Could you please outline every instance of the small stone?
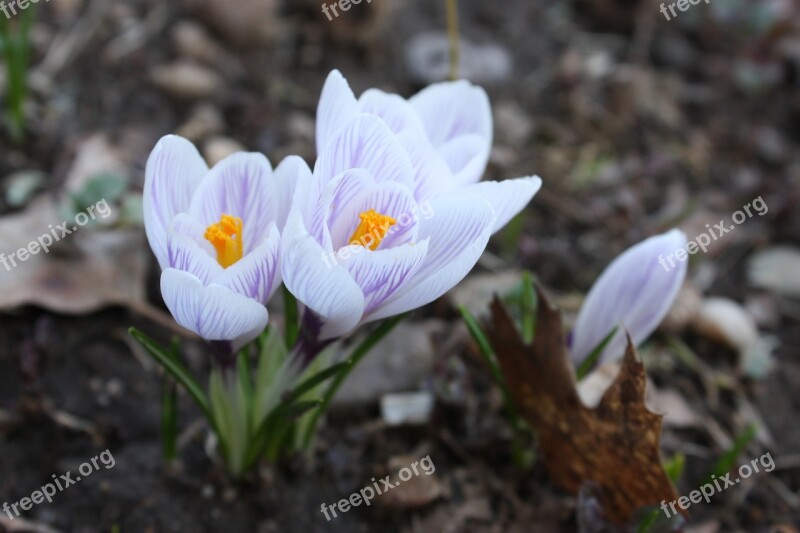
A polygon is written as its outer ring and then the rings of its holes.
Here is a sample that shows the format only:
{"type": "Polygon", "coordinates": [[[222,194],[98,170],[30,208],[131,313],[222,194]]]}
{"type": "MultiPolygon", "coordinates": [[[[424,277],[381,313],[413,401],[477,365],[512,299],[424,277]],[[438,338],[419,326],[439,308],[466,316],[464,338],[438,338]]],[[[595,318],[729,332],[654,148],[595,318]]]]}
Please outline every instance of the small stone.
{"type": "Polygon", "coordinates": [[[706,299],[692,325],[695,330],[702,335],[726,345],[736,350],[739,356],[739,366],[747,376],[754,378],[762,378],[775,366],[772,353],[777,345],[777,340],[769,336],[760,336],[754,320],[741,305],[734,301],[724,298],[715,297],[706,299]]]}
{"type": "MultiPolygon", "coordinates": [[[[443,32],[420,33],[411,38],[406,49],[406,62],[412,76],[418,81],[426,83],[435,83],[447,79],[450,70],[449,57],[450,46],[448,36],[443,32]]],[[[501,83],[511,76],[513,65],[511,56],[507,49],[497,44],[486,44],[476,45],[462,39],[460,45],[458,77],[478,83],[501,83]]]]}
{"type": "Polygon", "coordinates": [[[224,85],[222,77],[214,71],[202,66],[183,61],[179,61],[171,64],[155,66],[150,73],[150,80],[158,88],[173,97],[190,100],[209,98],[218,94],[223,89],[224,85]]]}
{"type": "Polygon", "coordinates": [[[741,305],[730,299],[718,297],[713,297],[705,300],[692,324],[694,329],[703,336],[726,345],[737,350],[743,350],[755,343],[758,339],[758,331],[754,321],[741,305]]]}
{"type": "Polygon", "coordinates": [[[516,270],[510,270],[505,272],[485,274],[478,274],[471,276],[451,290],[448,296],[457,307],[465,306],[476,318],[488,316],[490,303],[496,294],[502,296],[513,291],[521,285],[522,273],[516,270]]]}
{"type": "Polygon", "coordinates": [[[759,252],[748,262],[748,279],[750,284],[755,287],[767,290],[778,295],[789,297],[800,297],[800,248],[789,246],[775,246],[759,252]]]}
{"type": "Polygon", "coordinates": [[[500,102],[494,109],[494,123],[495,121],[498,140],[518,148],[524,146],[534,131],[534,124],[527,112],[514,102],[500,102]]]}
{"type": "Polygon", "coordinates": [[[210,138],[204,145],[203,154],[209,166],[212,166],[230,155],[240,151],[244,151],[244,147],[236,141],[226,137],[219,136],[210,138]]]}
{"type": "Polygon", "coordinates": [[[221,34],[227,41],[240,45],[256,45],[268,43],[276,31],[276,21],[279,21],[279,0],[239,0],[234,4],[226,0],[183,0],[189,9],[194,11],[199,18],[210,27],[221,34]]]}
{"type": "Polygon", "coordinates": [[[383,493],[378,501],[381,505],[396,509],[414,509],[428,505],[446,494],[445,488],[436,476],[432,458],[428,457],[421,459],[408,456],[397,456],[390,459],[388,467],[391,474],[391,482],[395,487],[383,493]],[[417,474],[414,474],[412,464],[416,462],[417,474]],[[428,465],[429,469],[425,470],[424,465],[428,465]],[[401,479],[401,475],[406,479],[401,479]]]}
{"type": "Polygon", "coordinates": [[[420,385],[433,370],[434,350],[430,337],[432,333],[441,330],[442,326],[439,321],[428,321],[421,323],[406,322],[400,324],[384,339],[370,353],[355,369],[334,398],[334,406],[341,406],[377,402],[384,394],[418,389],[420,385]]]}
{"type": "Polygon", "coordinates": [[[701,308],[703,300],[703,294],[691,283],[687,282],[680,290],[671,308],[659,327],[660,330],[668,332],[678,333],[684,330],[695,317],[701,308]]]}
{"type": "Polygon", "coordinates": [[[422,391],[424,392],[418,392],[387,394],[381,398],[381,409],[383,420],[390,426],[407,425],[422,425],[427,423],[430,419],[433,410],[434,400],[431,393],[422,391]]]}
{"type": "Polygon", "coordinates": [[[177,129],[176,133],[181,136],[186,138],[191,141],[196,142],[201,140],[209,136],[221,133],[224,129],[225,125],[222,115],[214,105],[207,103],[201,103],[192,110],[189,119],[181,126],[177,129]]]}
{"type": "Polygon", "coordinates": [[[193,59],[210,64],[214,64],[224,53],[221,47],[206,30],[203,26],[191,21],[180,21],[174,27],[172,31],[172,38],[175,43],[178,52],[180,56],[193,59]]]}
{"type": "Polygon", "coordinates": [[[172,32],[172,38],[180,56],[212,67],[222,73],[226,79],[238,79],[244,74],[244,69],[240,61],[221,46],[209,32],[203,26],[192,21],[185,21],[177,23],[172,32]]]}

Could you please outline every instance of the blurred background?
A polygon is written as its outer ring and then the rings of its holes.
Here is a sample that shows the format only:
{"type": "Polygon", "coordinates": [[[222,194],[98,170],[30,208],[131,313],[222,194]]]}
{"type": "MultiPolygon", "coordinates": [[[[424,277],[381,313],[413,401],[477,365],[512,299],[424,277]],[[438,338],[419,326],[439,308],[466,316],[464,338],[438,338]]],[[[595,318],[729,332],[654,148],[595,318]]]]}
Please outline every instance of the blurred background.
{"type": "MultiPolygon", "coordinates": [[[[457,1],[461,76],[486,88],[493,106],[495,140],[486,179],[499,180],[538,173],[545,185],[526,211],[493,240],[475,271],[456,289],[400,326],[352,376],[337,401],[313,458],[263,469],[245,486],[231,486],[204,452],[205,429],[189,399],[182,400],[180,464],[165,470],[159,451],[159,371],[126,333],[132,324],[165,341],[178,331],[160,299],[157,267],[143,236],[141,194],[146,157],[162,134],[177,133],[194,141],[210,164],[239,149],[265,152],[274,165],[290,153],[314,162],[315,109],[325,76],[337,67],[358,94],[373,86],[408,97],[450,72],[444,0],[371,0],[329,19],[319,0],[50,0],[0,13],[0,251],[7,256],[104,198],[111,210],[12,268],[0,262],[0,501],[15,501],[108,447],[117,463],[12,522],[0,514],[0,531],[215,531],[246,532],[373,531],[578,531],[584,503],[550,485],[540,461],[522,472],[510,456],[511,429],[503,416],[502,400],[457,314],[456,303],[484,317],[491,294],[512,292],[529,269],[570,317],[601,270],[624,249],[648,236],[679,226],[690,240],[760,197],[769,210],[751,217],[691,259],[687,284],[663,327],[641,350],[648,371],[652,409],[666,414],[661,445],[665,460],[686,459],[678,494],[689,494],[719,460],[733,453],[739,465],[769,450],[778,467],[691,509],[690,532],[796,531],[800,521],[800,166],[800,4],[795,0],[709,0],[667,17],[651,0],[457,1]],[[394,490],[373,507],[355,509],[328,523],[318,509],[429,453],[438,470],[394,490]],[[381,400],[396,392],[418,392],[436,404],[431,414],[397,426],[379,408],[381,400]]],[[[187,360],[198,376],[206,373],[204,345],[187,341],[187,360]]],[[[280,323],[280,305],[270,315],[280,323]]]]}

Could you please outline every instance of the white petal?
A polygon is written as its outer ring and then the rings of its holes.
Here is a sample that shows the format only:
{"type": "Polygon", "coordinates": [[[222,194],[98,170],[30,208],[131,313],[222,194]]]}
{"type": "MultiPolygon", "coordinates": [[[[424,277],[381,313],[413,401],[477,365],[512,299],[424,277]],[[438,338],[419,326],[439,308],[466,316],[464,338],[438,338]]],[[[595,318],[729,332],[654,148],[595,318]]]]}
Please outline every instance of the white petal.
{"type": "Polygon", "coordinates": [[[303,159],[297,156],[288,156],[280,163],[274,171],[274,192],[270,198],[272,206],[272,210],[275,214],[275,222],[279,231],[283,230],[298,187],[310,188],[311,171],[303,159]]]}
{"type": "Polygon", "coordinates": [[[190,273],[200,280],[204,285],[208,285],[215,278],[222,273],[223,269],[216,259],[200,246],[193,238],[173,231],[168,235],[168,267],[190,273]]]}
{"type": "Polygon", "coordinates": [[[342,218],[342,214],[352,202],[354,197],[358,196],[364,190],[369,189],[375,185],[374,180],[370,174],[362,169],[352,169],[342,173],[334,178],[323,190],[318,202],[311,210],[310,216],[306,218],[309,232],[324,249],[332,251],[334,249],[330,223],[342,218]]]}
{"type": "Polygon", "coordinates": [[[187,140],[172,134],[162,138],[156,145],[150,155],[146,165],[143,201],[144,224],[148,240],[161,268],[167,268],[167,234],[171,220],[176,214],[188,210],[193,192],[208,170],[207,166],[195,147],[187,140]]]}
{"type": "Polygon", "coordinates": [[[169,228],[169,233],[176,233],[192,239],[194,241],[213,258],[216,258],[216,250],[213,246],[204,236],[206,229],[200,222],[194,219],[186,213],[180,213],[173,218],[169,228]]]}
{"type": "Polygon", "coordinates": [[[224,287],[214,284],[204,287],[201,281],[192,274],[169,268],[163,271],[161,279],[161,291],[166,305],[178,324],[194,332],[206,340],[226,340],[233,341],[239,346],[254,338],[265,328],[268,321],[268,314],[265,307],[252,299],[237,294],[224,287]]]}
{"type": "Polygon", "coordinates": [[[398,134],[398,139],[408,154],[414,169],[414,196],[419,203],[445,192],[455,189],[458,184],[446,161],[430,144],[426,139],[420,137],[409,131],[398,134]]]}
{"type": "Polygon", "coordinates": [[[625,251],[608,266],[592,287],[578,315],[572,334],[572,356],[574,361],[579,362],[589,355],[611,331],[615,327],[621,327],[604,351],[600,361],[619,359],[624,355],[626,341],[623,329],[628,330],[636,346],[644,341],[656,328],[669,310],[684,281],[687,268],[686,262],[679,262],[670,270],[665,257],[686,246],[686,237],[680,230],[673,230],[664,234],[648,238],[625,251]]]}
{"type": "Polygon", "coordinates": [[[453,174],[455,182],[460,185],[469,185],[479,182],[485,171],[488,159],[488,153],[485,149],[485,137],[473,134],[458,137],[438,147],[437,151],[446,163],[453,174]]]}
{"type": "Polygon", "coordinates": [[[477,181],[484,171],[489,158],[493,134],[492,130],[493,126],[490,103],[488,97],[483,89],[463,80],[436,84],[430,86],[411,98],[410,102],[421,118],[426,128],[430,142],[439,151],[453,140],[474,134],[481,142],[469,145],[469,157],[461,159],[460,166],[450,166],[456,175],[468,165],[472,167],[468,176],[464,176],[468,183],[477,181]]]}
{"type": "Polygon", "coordinates": [[[365,310],[363,314],[367,315],[402,288],[423,265],[428,249],[429,239],[413,244],[407,244],[384,250],[371,251],[358,245],[348,246],[350,257],[343,263],[361,289],[365,297],[365,310]]]}
{"type": "Polygon", "coordinates": [[[427,134],[424,126],[415,110],[406,99],[394,94],[389,94],[377,89],[369,89],[358,100],[360,112],[378,116],[384,121],[391,131],[397,134],[407,131],[427,141],[427,134]]]}
{"type": "Polygon", "coordinates": [[[411,191],[401,184],[391,183],[377,183],[365,189],[352,199],[338,217],[332,220],[330,227],[330,234],[334,250],[349,244],[348,240],[353,233],[360,225],[360,214],[373,209],[381,214],[393,217],[396,222],[386,233],[387,240],[380,243],[380,248],[387,248],[413,240],[417,235],[418,229],[417,214],[419,209],[411,191]]]}
{"type": "Polygon", "coordinates": [[[489,181],[467,186],[464,190],[482,198],[491,204],[497,216],[493,232],[497,232],[519,213],[524,209],[541,187],[542,181],[538,176],[505,180],[501,182],[489,181]]]}
{"type": "Polygon", "coordinates": [[[269,235],[266,240],[255,249],[234,264],[225,269],[212,282],[223,286],[238,294],[251,298],[263,304],[267,302],[281,282],[278,260],[280,241],[280,235],[276,227],[272,223],[269,235]]]}
{"type": "Polygon", "coordinates": [[[270,163],[261,153],[237,153],[227,157],[214,166],[199,185],[189,208],[189,214],[206,227],[219,222],[221,216],[225,214],[241,218],[244,226],[244,252],[248,253],[262,242],[267,235],[270,223],[274,222],[278,214],[272,209],[273,205],[270,200],[271,182],[274,178],[270,163]]]}
{"type": "Polygon", "coordinates": [[[329,75],[324,85],[318,106],[317,115],[316,141],[318,154],[322,152],[324,148],[336,135],[346,125],[358,114],[358,103],[346,80],[338,70],[334,70],[329,75]]]}
{"type": "Polygon", "coordinates": [[[494,226],[494,211],[486,201],[463,191],[459,191],[430,201],[433,217],[420,219],[419,238],[430,238],[426,260],[415,276],[397,295],[392,297],[372,315],[371,319],[383,318],[401,313],[427,304],[443,295],[464,278],[475,265],[485,249],[494,226]]]}
{"type": "Polygon", "coordinates": [[[381,119],[373,115],[361,114],[354,119],[329,142],[319,156],[314,169],[314,184],[311,197],[318,197],[321,191],[330,181],[343,172],[357,168],[363,169],[373,176],[376,181],[391,181],[403,184],[413,190],[414,171],[407,154],[395,136],[381,119]]]}
{"type": "Polygon", "coordinates": [[[303,226],[299,211],[293,210],[289,217],[281,245],[281,271],[287,289],[302,303],[323,319],[321,339],[337,337],[355,328],[362,316],[364,307],[364,297],[360,289],[352,277],[339,262],[319,245],[303,226]]]}

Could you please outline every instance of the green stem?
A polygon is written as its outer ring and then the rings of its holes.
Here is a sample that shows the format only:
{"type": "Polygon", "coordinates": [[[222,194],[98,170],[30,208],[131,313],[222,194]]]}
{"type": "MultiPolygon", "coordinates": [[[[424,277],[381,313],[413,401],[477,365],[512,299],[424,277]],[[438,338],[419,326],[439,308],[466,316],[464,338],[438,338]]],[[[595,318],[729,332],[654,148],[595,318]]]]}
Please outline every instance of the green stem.
{"type": "Polygon", "coordinates": [[[445,0],[447,17],[447,28],[450,51],[450,66],[449,79],[454,80],[458,79],[458,75],[460,59],[459,34],[458,11],[457,0],[445,0]]]}
{"type": "Polygon", "coordinates": [[[319,419],[322,413],[326,411],[336,393],[353,369],[379,341],[383,339],[397,324],[408,315],[404,314],[392,318],[383,322],[373,331],[368,336],[353,352],[349,358],[344,362],[346,366],[334,379],[323,397],[322,402],[319,408],[314,410],[301,442],[304,448],[308,447],[313,436],[319,419]]]}
{"type": "Polygon", "coordinates": [[[177,408],[177,389],[175,381],[171,376],[165,375],[163,379],[162,410],[162,437],[163,457],[166,462],[170,462],[176,458],[177,454],[177,437],[178,431],[177,408]]]}

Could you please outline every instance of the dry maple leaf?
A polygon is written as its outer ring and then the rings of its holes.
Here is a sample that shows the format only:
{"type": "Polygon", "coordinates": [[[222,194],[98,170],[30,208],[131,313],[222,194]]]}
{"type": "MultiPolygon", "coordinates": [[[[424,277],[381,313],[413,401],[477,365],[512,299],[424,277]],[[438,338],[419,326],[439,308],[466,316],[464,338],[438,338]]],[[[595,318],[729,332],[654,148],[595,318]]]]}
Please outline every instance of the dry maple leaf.
{"type": "Polygon", "coordinates": [[[496,297],[492,304],[492,323],[486,329],[511,395],[520,413],[536,430],[549,478],[559,487],[576,495],[586,482],[599,486],[601,503],[608,521],[617,525],[630,522],[639,508],[677,499],[677,494],[662,466],[659,448],[662,417],[648,410],[644,401],[646,379],[643,366],[638,360],[630,339],[621,370],[595,409],[583,404],[577,392],[573,368],[564,339],[560,313],[537,287],[538,299],[536,333],[532,346],[524,343],[509,313],[496,297]]]}

